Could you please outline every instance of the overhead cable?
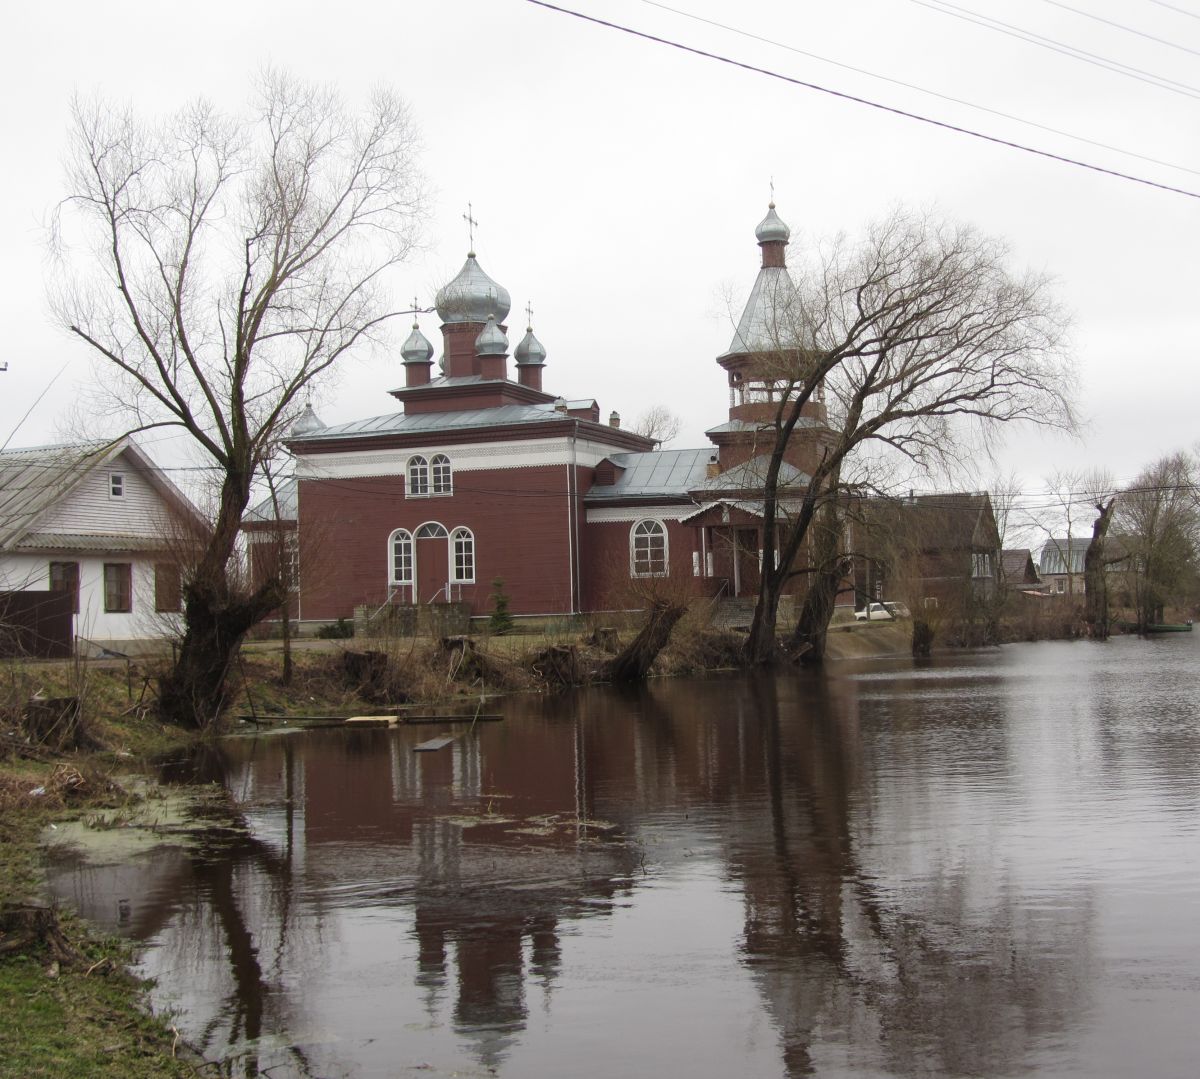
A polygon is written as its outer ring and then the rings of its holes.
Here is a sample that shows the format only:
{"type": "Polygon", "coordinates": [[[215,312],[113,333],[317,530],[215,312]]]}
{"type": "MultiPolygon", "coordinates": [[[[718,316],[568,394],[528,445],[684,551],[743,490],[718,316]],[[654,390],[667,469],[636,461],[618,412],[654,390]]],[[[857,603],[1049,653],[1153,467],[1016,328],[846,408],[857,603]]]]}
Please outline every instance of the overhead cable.
{"type": "Polygon", "coordinates": [[[816,91],[844,100],[917,121],[939,128],[1084,169],[1195,199],[1200,199],[1200,193],[1158,182],[994,136],[830,88],[668,39],[541,0],[526,0],[531,4],[655,43],[775,79],[789,84],[816,91]]]}
{"type": "Polygon", "coordinates": [[[1200,56],[1200,51],[1163,38],[1155,36],[1084,10],[1079,9],[1058,0],[1043,0],[1047,3],[1080,16],[1096,21],[1153,42],[1188,53],[1194,56],[1200,56]]]}
{"type": "Polygon", "coordinates": [[[1143,161],[1200,176],[1200,170],[1162,160],[1062,130],[1006,112],[923,87],[830,58],[760,35],[651,0],[640,0],[644,4],[756,41],[861,75],[1031,127],[1046,132],[1143,161]]]}
{"type": "Polygon", "coordinates": [[[945,0],[912,0],[912,2],[944,15],[948,15],[1053,51],[1113,72],[1186,97],[1200,98],[1200,88],[1179,82],[1070,45],[982,14],[962,8],[945,0]]]}

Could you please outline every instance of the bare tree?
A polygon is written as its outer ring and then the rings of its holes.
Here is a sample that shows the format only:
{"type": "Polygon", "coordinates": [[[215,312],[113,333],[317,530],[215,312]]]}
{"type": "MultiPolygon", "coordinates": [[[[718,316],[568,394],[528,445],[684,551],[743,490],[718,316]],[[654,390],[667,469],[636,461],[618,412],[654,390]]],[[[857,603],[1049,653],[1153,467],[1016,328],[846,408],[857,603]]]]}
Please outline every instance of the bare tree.
{"type": "Polygon", "coordinates": [[[765,479],[761,586],[747,647],[751,662],[766,662],[775,654],[775,625],[779,601],[818,508],[837,494],[846,462],[861,462],[880,452],[896,453],[921,470],[949,463],[972,438],[986,439],[995,424],[1014,421],[1070,426],[1070,370],[1062,351],[1065,320],[1053,300],[1045,276],[1010,274],[1005,246],[965,226],[946,224],[899,210],[869,229],[861,243],[835,242],[817,264],[801,272],[794,300],[776,314],[776,351],[760,359],[769,399],[778,402],[766,431],[770,457],[765,479]],[[829,402],[829,423],[797,514],[780,530],[777,497],[780,470],[807,404],[823,398],[829,402]]]}
{"type": "Polygon", "coordinates": [[[673,440],[678,434],[681,427],[681,419],[664,404],[655,404],[641,414],[635,422],[632,429],[636,433],[655,440],[659,443],[659,448],[673,440]]]}
{"type": "Polygon", "coordinates": [[[235,588],[228,570],[253,482],[279,433],[294,417],[305,390],[348,351],[374,334],[390,316],[383,297],[384,275],[410,252],[423,203],[413,127],[406,106],[389,91],[377,91],[362,114],[349,113],[335,93],[268,70],[261,78],[256,102],[247,117],[228,117],[200,100],[165,121],[150,123],[101,101],[75,101],[67,173],[68,193],[55,217],[58,244],[73,257],[54,302],[62,324],[92,348],[103,370],[98,384],[109,411],[125,417],[133,430],[179,427],[217,471],[221,488],[210,538],[186,587],[186,627],[177,662],[159,688],[164,716],[187,726],[206,726],[220,713],[229,665],[249,627],[284,600],[284,585],[275,574],[244,595],[235,588]]]}
{"type": "Polygon", "coordinates": [[[1182,606],[1200,600],[1200,472],[1195,459],[1183,453],[1177,453],[1163,458],[1148,467],[1119,496],[1117,514],[1123,539],[1133,565],[1135,610],[1139,626],[1162,622],[1167,606],[1182,606]]]}

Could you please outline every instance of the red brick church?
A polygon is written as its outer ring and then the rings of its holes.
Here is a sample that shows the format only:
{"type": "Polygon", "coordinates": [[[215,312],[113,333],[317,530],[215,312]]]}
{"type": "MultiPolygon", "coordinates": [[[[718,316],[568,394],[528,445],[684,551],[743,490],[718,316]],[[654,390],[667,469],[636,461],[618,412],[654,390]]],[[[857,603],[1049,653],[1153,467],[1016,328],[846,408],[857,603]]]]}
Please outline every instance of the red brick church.
{"type": "MultiPolygon", "coordinates": [[[[784,260],[790,232],[772,205],[755,231],[762,264],[728,349],[715,360],[727,373],[730,398],[727,419],[708,431],[709,447],[658,451],[653,440],[622,428],[615,411],[604,421],[595,399],[566,400],[542,388],[548,354],[530,327],[511,350],[508,333],[509,292],[485,273],[472,250],[458,275],[436,294],[442,350],[435,371],[434,348],[416,323],[401,350],[405,385],[390,392],[402,408],[370,419],[325,427],[308,408],[286,440],[297,467],[280,516],[296,521],[299,539],[299,616],[304,622],[350,616],[356,607],[461,602],[476,616],[490,611],[493,579],[502,578],[512,614],[564,615],[637,606],[631,584],[653,584],[656,577],[704,595],[749,596],[757,589],[761,536],[762,426],[777,404],[767,356],[778,357],[776,322],[795,291],[784,260]]],[[[810,402],[780,483],[799,494],[828,431],[823,400],[810,402]]],[[[267,539],[268,515],[260,508],[246,522],[250,541],[267,539]]]]}

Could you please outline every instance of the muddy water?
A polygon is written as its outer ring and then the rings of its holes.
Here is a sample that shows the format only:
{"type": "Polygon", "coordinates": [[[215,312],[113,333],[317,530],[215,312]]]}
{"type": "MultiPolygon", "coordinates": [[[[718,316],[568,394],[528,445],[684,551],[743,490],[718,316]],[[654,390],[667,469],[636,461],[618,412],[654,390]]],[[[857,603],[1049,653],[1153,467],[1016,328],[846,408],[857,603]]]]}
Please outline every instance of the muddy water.
{"type": "Polygon", "coordinates": [[[607,690],[506,702],[504,722],[481,725],[434,754],[412,751],[438,729],[317,732],[236,740],[172,773],[224,785],[241,812],[200,839],[91,860],[59,853],[50,869],[55,888],[92,918],[145,942],[142,971],[157,980],[156,1004],[179,1009],[186,1037],[237,1075],[307,1076],[888,1076],[1194,1076],[1200,1003],[1200,633],[1160,640],[1041,644],[935,660],[838,667],[835,674],[661,682],[629,695],[607,690]]]}

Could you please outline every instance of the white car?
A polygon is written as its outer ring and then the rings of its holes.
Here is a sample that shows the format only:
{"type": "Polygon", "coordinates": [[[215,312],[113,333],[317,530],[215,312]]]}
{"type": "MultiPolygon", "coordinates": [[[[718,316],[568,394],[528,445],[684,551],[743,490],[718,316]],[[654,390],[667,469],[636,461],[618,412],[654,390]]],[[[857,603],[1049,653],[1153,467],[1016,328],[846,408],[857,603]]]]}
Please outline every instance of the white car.
{"type": "Polygon", "coordinates": [[[870,604],[862,610],[855,612],[855,619],[860,621],[893,620],[909,616],[909,611],[903,604],[895,602],[878,602],[870,604]]]}

